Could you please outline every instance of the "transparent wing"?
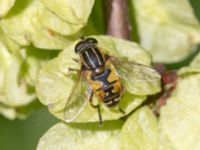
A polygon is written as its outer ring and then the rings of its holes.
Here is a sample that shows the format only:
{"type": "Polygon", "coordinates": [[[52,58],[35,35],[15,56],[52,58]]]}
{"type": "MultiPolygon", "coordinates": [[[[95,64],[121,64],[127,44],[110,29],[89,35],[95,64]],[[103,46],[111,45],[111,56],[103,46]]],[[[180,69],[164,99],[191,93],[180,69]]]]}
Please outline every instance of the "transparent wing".
{"type": "Polygon", "coordinates": [[[132,62],[124,60],[120,58],[112,57],[110,55],[110,59],[116,68],[118,72],[119,73],[121,78],[127,81],[140,82],[153,82],[160,79],[161,78],[158,72],[152,68],[151,67],[140,64],[137,63],[132,61],[132,62]]]}
{"type": "Polygon", "coordinates": [[[64,111],[64,118],[66,122],[69,122],[73,120],[83,109],[86,104],[86,100],[88,96],[87,95],[87,83],[86,83],[84,78],[82,74],[82,73],[81,69],[77,74],[77,78],[72,89],[69,97],[66,103],[66,105],[64,111]]]}

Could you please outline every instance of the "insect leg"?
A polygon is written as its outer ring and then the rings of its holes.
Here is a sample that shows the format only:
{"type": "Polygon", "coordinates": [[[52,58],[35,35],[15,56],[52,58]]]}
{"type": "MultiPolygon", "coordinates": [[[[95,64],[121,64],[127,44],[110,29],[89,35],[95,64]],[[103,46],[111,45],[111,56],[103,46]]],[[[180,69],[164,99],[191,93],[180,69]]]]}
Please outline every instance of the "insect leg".
{"type": "Polygon", "coordinates": [[[102,126],[103,125],[102,120],[101,112],[100,109],[100,105],[98,104],[97,106],[99,118],[99,125],[102,126]]]}
{"type": "Polygon", "coordinates": [[[80,69],[72,68],[69,67],[68,70],[71,71],[77,72],[81,70],[84,71],[85,69],[83,65],[82,64],[80,69]]]}
{"type": "Polygon", "coordinates": [[[79,60],[75,58],[72,58],[72,60],[78,63],[79,63],[79,60]]]}
{"type": "Polygon", "coordinates": [[[125,113],[125,112],[119,105],[119,111],[123,113],[124,115],[125,113]]]}
{"type": "Polygon", "coordinates": [[[92,103],[93,95],[94,94],[92,90],[90,88],[89,91],[89,95],[90,93],[89,100],[90,104],[92,107],[96,109],[97,107],[99,119],[99,124],[101,127],[102,123],[102,118],[100,109],[100,105],[99,104],[95,105],[92,103]]]}
{"type": "Polygon", "coordinates": [[[94,105],[92,102],[93,98],[93,94],[94,94],[92,90],[90,88],[89,91],[89,101],[90,105],[94,108],[97,108],[97,105],[94,105]]]}
{"type": "MultiPolygon", "coordinates": [[[[124,95],[126,91],[126,90],[122,85],[122,93],[121,100],[124,95]]],[[[119,111],[123,113],[124,115],[125,113],[125,112],[120,106],[119,104],[119,111]]]]}
{"type": "Polygon", "coordinates": [[[69,71],[76,71],[76,72],[80,71],[80,69],[68,68],[69,71]]]}

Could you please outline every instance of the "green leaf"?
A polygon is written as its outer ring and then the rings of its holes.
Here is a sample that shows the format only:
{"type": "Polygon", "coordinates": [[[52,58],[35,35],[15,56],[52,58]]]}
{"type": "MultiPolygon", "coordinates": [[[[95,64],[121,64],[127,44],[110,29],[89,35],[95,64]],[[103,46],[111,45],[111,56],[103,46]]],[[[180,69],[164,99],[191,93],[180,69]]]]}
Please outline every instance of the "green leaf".
{"type": "MultiPolygon", "coordinates": [[[[69,95],[72,89],[74,82],[74,77],[76,73],[69,71],[69,68],[79,69],[80,65],[73,60],[73,58],[79,59],[78,56],[74,52],[75,44],[79,41],[75,41],[74,43],[61,52],[59,56],[52,60],[42,68],[39,74],[38,79],[36,86],[37,95],[40,99],[41,103],[48,106],[51,113],[60,119],[64,121],[64,109],[69,95]]],[[[139,63],[142,63],[147,65],[150,64],[150,57],[146,51],[145,51],[136,44],[131,42],[106,36],[94,36],[99,42],[99,46],[102,47],[105,52],[111,55],[127,58],[129,61],[133,60],[139,63]]],[[[154,81],[156,82],[150,83],[148,82],[143,84],[143,88],[136,90],[141,92],[139,93],[132,93],[132,89],[135,90],[134,86],[139,87],[139,83],[133,83],[129,81],[125,81],[127,82],[125,86],[128,84],[134,88],[127,88],[127,91],[123,98],[121,99],[120,106],[127,114],[141,104],[145,99],[146,95],[153,94],[160,91],[160,87],[159,80],[154,81]]],[[[98,121],[98,113],[96,109],[92,108],[87,101],[87,104],[81,113],[77,117],[73,122],[91,122],[98,121]]],[[[101,107],[101,112],[103,120],[110,120],[117,119],[125,115],[116,108],[109,108],[104,105],[100,103],[101,107]]],[[[96,97],[94,97],[94,102],[98,101],[96,97]]]]}
{"type": "Polygon", "coordinates": [[[132,150],[134,147],[134,150],[156,150],[157,148],[158,143],[157,140],[158,136],[157,125],[157,120],[151,110],[147,107],[143,107],[138,110],[135,111],[127,120],[123,126],[121,133],[120,148],[120,150],[132,150]]]}
{"type": "Polygon", "coordinates": [[[73,146],[73,150],[89,150],[93,149],[98,150],[117,150],[118,148],[120,137],[120,129],[122,125],[122,121],[113,121],[111,122],[104,122],[104,124],[101,128],[97,123],[75,124],[71,124],[59,123],[54,126],[47,131],[40,139],[37,148],[37,150],[47,150],[66,149],[71,149],[73,146]]]}
{"type": "Polygon", "coordinates": [[[168,63],[172,63],[180,61],[184,59],[191,54],[194,50],[195,46],[200,43],[200,25],[188,1],[189,0],[182,0],[180,3],[180,0],[171,1],[163,0],[162,1],[156,0],[150,0],[147,2],[144,0],[132,0],[132,4],[134,5],[139,32],[140,40],[141,45],[145,48],[150,51],[153,56],[153,60],[157,62],[168,63]]]}
{"type": "Polygon", "coordinates": [[[15,2],[15,0],[1,0],[0,3],[0,18],[1,18],[7,14],[13,6],[15,2]]]}

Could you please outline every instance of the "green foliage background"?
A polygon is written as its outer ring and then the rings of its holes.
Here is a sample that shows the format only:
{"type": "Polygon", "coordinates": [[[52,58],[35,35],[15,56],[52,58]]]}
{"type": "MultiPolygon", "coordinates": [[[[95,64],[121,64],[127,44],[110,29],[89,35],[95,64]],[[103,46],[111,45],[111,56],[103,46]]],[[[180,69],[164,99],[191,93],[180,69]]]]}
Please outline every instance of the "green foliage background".
{"type": "MultiPolygon", "coordinates": [[[[35,149],[39,139],[51,126],[55,124],[58,120],[50,114],[47,110],[47,108],[38,103],[35,105],[39,108],[32,112],[28,118],[24,120],[17,120],[19,119],[12,121],[8,120],[1,116],[0,117],[0,149],[3,150],[33,150],[35,149]]],[[[198,0],[190,0],[191,3],[195,11],[197,17],[200,21],[200,1],[198,0]]],[[[184,65],[188,64],[190,61],[196,54],[193,55],[186,60],[180,63],[175,64],[171,65],[169,65],[166,67],[170,69],[173,68],[177,68],[184,65]]],[[[96,22],[89,22],[89,24],[94,24],[97,28],[97,30],[101,32],[105,30],[104,27],[101,26],[102,22],[102,17],[100,20],[96,18],[96,22]]],[[[133,36],[135,41],[139,40],[137,35],[136,28],[133,28],[133,32],[135,33],[133,36]]],[[[101,10],[99,8],[101,7],[96,7],[96,15],[100,14],[101,10]]],[[[131,24],[134,25],[135,23],[134,18],[135,20],[134,16],[130,16],[131,20],[131,24]]],[[[85,31],[86,33],[90,34],[90,32],[94,32],[96,31],[89,31],[89,32],[85,31]]]]}
{"type": "Polygon", "coordinates": [[[11,121],[1,116],[0,117],[0,146],[1,144],[0,149],[5,150],[35,150],[38,142],[38,140],[46,131],[48,129],[58,121],[56,118],[49,114],[50,113],[46,110],[48,109],[44,107],[40,109],[37,109],[39,110],[33,112],[26,120],[17,120],[11,121]]]}

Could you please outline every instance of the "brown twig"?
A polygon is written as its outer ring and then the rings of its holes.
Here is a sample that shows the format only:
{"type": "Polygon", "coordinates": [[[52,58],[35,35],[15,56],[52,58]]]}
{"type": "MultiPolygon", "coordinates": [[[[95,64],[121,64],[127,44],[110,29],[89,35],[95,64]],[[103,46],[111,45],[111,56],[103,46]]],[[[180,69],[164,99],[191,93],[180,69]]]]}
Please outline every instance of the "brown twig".
{"type": "Polygon", "coordinates": [[[119,38],[130,39],[131,27],[129,22],[128,13],[128,5],[127,7],[128,0],[104,0],[105,15],[107,26],[107,34],[110,35],[114,36],[119,38]]]}
{"type": "Polygon", "coordinates": [[[161,77],[161,85],[162,91],[159,93],[155,95],[151,96],[148,97],[148,103],[151,105],[149,105],[152,109],[155,115],[158,117],[160,116],[160,111],[162,107],[166,104],[168,99],[172,94],[174,91],[175,90],[178,77],[177,76],[177,72],[175,70],[167,71],[166,72],[165,68],[163,64],[157,64],[154,66],[154,70],[155,69],[160,73],[161,77]]]}

